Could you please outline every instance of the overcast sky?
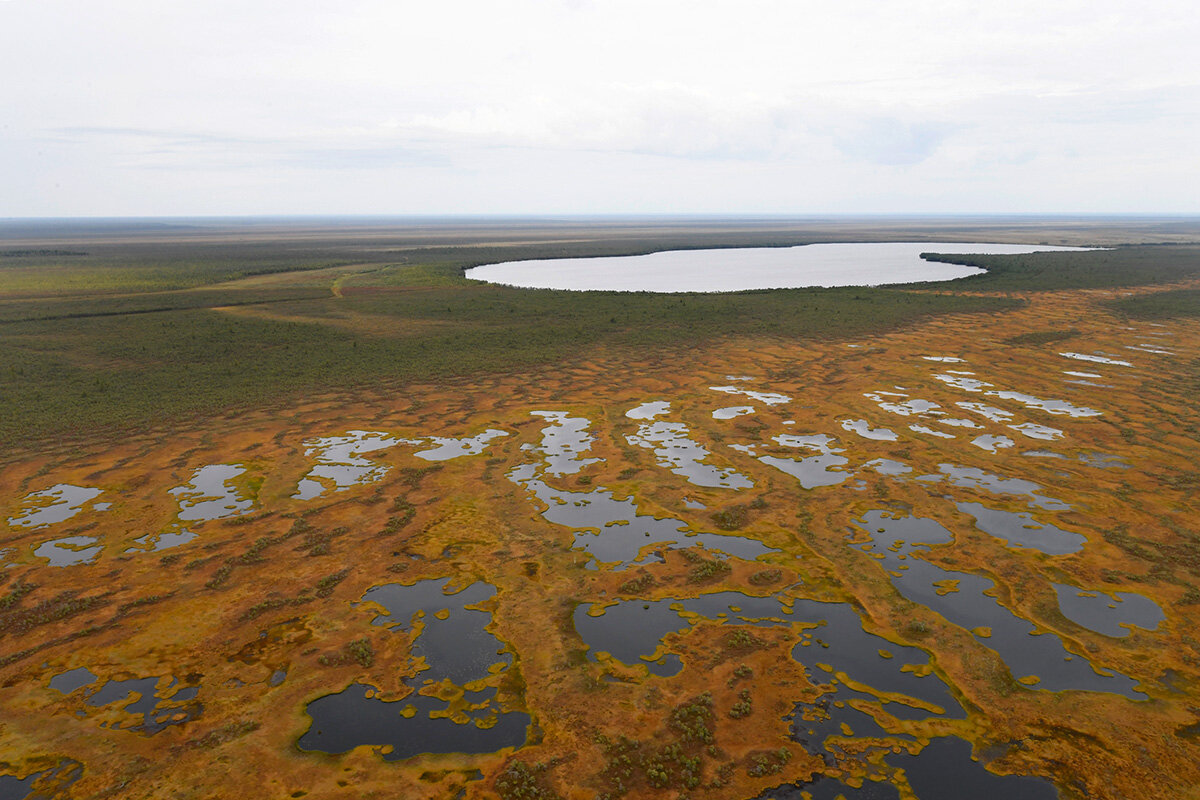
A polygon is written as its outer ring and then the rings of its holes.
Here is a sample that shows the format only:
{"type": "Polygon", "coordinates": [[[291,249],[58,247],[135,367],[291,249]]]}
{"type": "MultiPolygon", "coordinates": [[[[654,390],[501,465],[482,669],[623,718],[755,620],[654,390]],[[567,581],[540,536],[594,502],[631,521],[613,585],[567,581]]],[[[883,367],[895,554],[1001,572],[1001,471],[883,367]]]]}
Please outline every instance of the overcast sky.
{"type": "Polygon", "coordinates": [[[652,213],[1200,212],[1200,15],[1193,1],[893,2],[778,0],[512,0],[413,2],[402,0],[0,0],[0,216],[241,214],[652,213]]]}

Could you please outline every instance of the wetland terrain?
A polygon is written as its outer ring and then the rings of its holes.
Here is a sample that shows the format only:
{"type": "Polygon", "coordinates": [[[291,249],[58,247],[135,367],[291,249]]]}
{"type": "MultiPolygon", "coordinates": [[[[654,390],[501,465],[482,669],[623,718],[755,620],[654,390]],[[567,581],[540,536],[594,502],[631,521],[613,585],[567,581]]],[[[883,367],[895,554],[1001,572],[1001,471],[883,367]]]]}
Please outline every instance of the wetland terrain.
{"type": "Polygon", "coordinates": [[[1166,798],[1199,797],[1200,775],[1200,224],[1193,220],[875,220],[350,221],[0,224],[0,797],[235,797],[251,772],[264,797],[549,798],[1166,798]],[[1106,249],[930,257],[971,271],[946,282],[717,293],[584,292],[510,288],[467,279],[463,271],[490,263],[837,242],[992,242],[1106,249]]]}

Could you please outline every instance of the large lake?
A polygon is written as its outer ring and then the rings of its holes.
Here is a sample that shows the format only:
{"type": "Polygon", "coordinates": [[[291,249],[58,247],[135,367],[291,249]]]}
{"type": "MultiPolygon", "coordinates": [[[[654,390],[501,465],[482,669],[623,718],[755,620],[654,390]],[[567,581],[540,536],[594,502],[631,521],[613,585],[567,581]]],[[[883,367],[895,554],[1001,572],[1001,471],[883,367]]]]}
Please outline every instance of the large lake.
{"type": "Polygon", "coordinates": [[[986,243],[903,242],[899,243],[829,243],[780,248],[765,247],[670,251],[634,256],[529,260],[483,265],[466,271],[467,278],[515,287],[597,291],[716,292],[779,288],[862,286],[949,280],[985,272],[978,268],[924,261],[919,257],[922,252],[955,253],[1018,254],[1035,252],[1084,250],[1088,248],[986,243]]]}

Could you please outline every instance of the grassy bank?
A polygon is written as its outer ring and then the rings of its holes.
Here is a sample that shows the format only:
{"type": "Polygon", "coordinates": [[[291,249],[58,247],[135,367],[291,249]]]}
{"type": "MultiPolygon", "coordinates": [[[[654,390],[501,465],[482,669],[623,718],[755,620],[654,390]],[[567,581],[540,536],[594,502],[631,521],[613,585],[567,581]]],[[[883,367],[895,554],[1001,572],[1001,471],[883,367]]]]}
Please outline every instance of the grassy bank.
{"type": "Polygon", "coordinates": [[[159,312],[9,322],[0,328],[6,346],[0,358],[0,441],[8,447],[53,437],[111,431],[331,389],[497,372],[569,360],[596,348],[673,348],[708,344],[725,337],[751,335],[782,337],[859,336],[880,333],[934,314],[967,311],[993,311],[1012,306],[1010,300],[883,290],[801,290],[718,295],[665,295],[526,291],[479,285],[427,288],[359,286],[343,295],[246,306],[230,310],[183,308],[159,312]]]}
{"type": "Polygon", "coordinates": [[[1131,319],[1146,320],[1157,320],[1175,317],[1200,317],[1200,289],[1181,289],[1158,292],[1106,302],[1105,306],[1131,319]]]}
{"type": "Polygon", "coordinates": [[[936,255],[928,260],[984,268],[987,274],[975,275],[952,282],[956,287],[973,291],[1038,291],[1085,288],[1112,288],[1174,282],[1200,275],[1200,245],[1144,245],[1083,252],[1048,252],[1019,255],[936,255]]]}

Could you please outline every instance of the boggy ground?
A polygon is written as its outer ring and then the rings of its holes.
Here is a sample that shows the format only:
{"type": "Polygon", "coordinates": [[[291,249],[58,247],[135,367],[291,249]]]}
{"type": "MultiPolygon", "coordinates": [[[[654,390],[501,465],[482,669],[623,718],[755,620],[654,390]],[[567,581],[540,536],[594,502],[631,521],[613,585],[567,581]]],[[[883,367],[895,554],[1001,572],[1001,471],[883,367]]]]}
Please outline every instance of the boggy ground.
{"type": "MultiPolygon", "coordinates": [[[[1200,570],[1195,373],[1200,351],[1200,321],[1127,322],[1101,306],[1111,291],[1029,294],[1026,308],[999,314],[950,316],[870,340],[806,342],[757,337],[646,358],[631,351],[598,353],[563,368],[350,396],[331,396],[82,452],[64,446],[13,462],[0,475],[4,519],[0,580],[0,775],[62,797],[232,797],[254,786],[261,797],[746,797],[829,773],[852,790],[864,779],[887,781],[904,797],[916,796],[899,757],[948,734],[968,740],[992,773],[1047,777],[1064,797],[1199,798],[1200,570]],[[479,606],[513,663],[488,679],[503,710],[532,716],[525,746],[482,755],[431,753],[397,761],[370,745],[340,755],[303,751],[297,743],[312,724],[307,704],[359,682],[391,701],[422,685],[411,651],[421,624],[403,630],[370,624],[381,608],[358,602],[372,586],[437,578],[463,587],[482,580],[499,591],[479,606]],[[752,627],[741,620],[699,617],[667,634],[654,658],[677,655],[683,668],[671,676],[590,652],[572,621],[580,606],[597,613],[612,602],[695,598],[718,592],[851,604],[884,650],[913,647],[929,655],[933,680],[944,680],[962,713],[889,715],[888,692],[845,674],[884,733],[865,737],[847,727],[836,746],[793,740],[786,716],[835,686],[820,657],[798,661],[790,653],[822,630],[800,621],[752,627]],[[1036,676],[1014,674],[987,640],[902,597],[863,543],[869,533],[855,522],[871,511],[936,520],[955,535],[924,558],[935,565],[995,581],[994,599],[1096,667],[1134,679],[1137,699],[1112,692],[1039,690],[1036,676]],[[647,548],[639,566],[599,568],[510,471],[525,463],[552,488],[636,498],[639,514],[680,520],[696,531],[749,537],[772,549],[752,562],[695,548],[647,548]],[[402,438],[474,436],[488,429],[506,431],[475,454],[434,462],[416,456],[434,445],[401,443],[360,455],[368,466],[385,466],[354,486],[303,501],[293,496],[317,460],[312,440],[366,430],[402,438]],[[660,399],[710,454],[704,463],[735,470],[754,484],[742,490],[697,486],[627,439],[646,421],[625,416],[635,406],[660,399]],[[1061,614],[1051,583],[1144,595],[1165,611],[1165,621],[1119,639],[1091,631],[1061,614]],[[967,501],[1022,514],[1087,537],[1082,549],[1061,556],[1007,546],[955,507],[967,501]],[[227,489],[254,507],[221,520],[182,520],[178,488],[215,463],[242,465],[227,489]],[[592,440],[577,471],[550,475],[539,448],[549,421],[533,411],[560,411],[587,421],[592,440]],[[104,490],[67,521],[33,528],[19,524],[31,494],[62,483],[104,490]],[[811,489],[755,456],[801,459],[818,453],[775,437],[830,435],[831,483],[811,489]],[[78,536],[103,547],[91,562],[56,568],[33,551],[47,541],[78,536]],[[945,463],[1038,484],[1035,493],[950,483],[945,463]],[[885,402],[924,399],[979,428],[891,413],[865,394],[882,392],[885,402]],[[129,699],[95,697],[106,681],[158,677],[154,711],[129,699]],[[1072,418],[984,392],[1008,390],[1101,412],[1072,418]],[[840,423],[856,419],[895,432],[895,442],[863,438],[840,423]],[[1063,431],[1062,439],[1037,441],[1007,426],[1028,421],[1063,431]],[[715,392],[714,385],[783,394],[786,404],[715,392]],[[961,373],[992,385],[974,393],[934,377],[961,373]],[[153,553],[154,534],[185,531],[196,538],[153,553]],[[954,405],[980,402],[1013,415],[1001,423],[954,405]],[[1013,446],[990,452],[970,442],[982,434],[1010,437],[1013,446]],[[51,679],[81,667],[96,677],[78,688],[51,679]],[[754,406],[754,414],[714,420],[713,409],[754,406]],[[912,469],[893,476],[868,463],[882,457],[912,469]],[[1098,354],[1131,367],[1071,359],[1060,353],[1098,354]]],[[[452,713],[464,707],[463,686],[438,686],[452,713]]]]}

